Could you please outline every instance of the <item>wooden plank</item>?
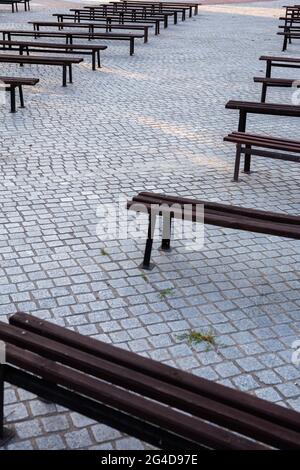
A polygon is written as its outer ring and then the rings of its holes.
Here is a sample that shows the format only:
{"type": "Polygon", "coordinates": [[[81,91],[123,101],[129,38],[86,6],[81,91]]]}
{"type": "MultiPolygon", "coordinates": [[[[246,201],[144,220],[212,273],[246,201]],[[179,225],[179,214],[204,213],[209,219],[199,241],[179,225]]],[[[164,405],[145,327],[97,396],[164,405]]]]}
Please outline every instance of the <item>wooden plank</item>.
{"type": "Polygon", "coordinates": [[[250,218],[259,219],[286,224],[291,224],[300,225],[300,217],[291,215],[269,212],[250,208],[246,208],[238,206],[234,206],[227,204],[218,203],[198,200],[197,199],[175,196],[171,196],[164,194],[156,193],[142,192],[132,199],[133,201],[140,200],[145,197],[150,201],[170,201],[170,203],[189,204],[203,204],[205,209],[205,210],[218,211],[230,214],[248,217],[250,218]]]}
{"type": "Polygon", "coordinates": [[[226,109],[230,109],[243,110],[247,112],[259,114],[274,115],[300,117],[300,106],[290,105],[284,105],[272,103],[262,103],[242,101],[229,100],[226,105],[226,109]]]}
{"type": "Polygon", "coordinates": [[[10,317],[10,323],[18,327],[22,328],[50,339],[58,341],[99,358],[103,358],[116,364],[122,365],[136,371],[144,373],[151,377],[162,380],[168,384],[172,384],[183,390],[189,391],[233,407],[236,409],[248,412],[253,415],[263,418],[293,430],[300,432],[299,414],[292,410],[281,407],[261,399],[207,380],[163,364],[153,360],[102,342],[84,336],[49,322],[45,320],[41,320],[25,313],[16,313],[10,317]]]}

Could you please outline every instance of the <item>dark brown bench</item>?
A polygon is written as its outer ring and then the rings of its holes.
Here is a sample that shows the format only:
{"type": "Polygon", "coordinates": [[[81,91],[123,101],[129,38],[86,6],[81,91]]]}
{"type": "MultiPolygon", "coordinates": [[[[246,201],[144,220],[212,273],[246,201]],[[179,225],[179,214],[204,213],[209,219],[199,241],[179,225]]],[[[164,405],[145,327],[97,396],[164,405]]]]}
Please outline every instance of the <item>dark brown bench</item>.
{"type": "Polygon", "coordinates": [[[266,71],[265,75],[267,79],[268,78],[271,77],[272,69],[272,67],[289,68],[293,68],[297,69],[300,68],[300,58],[295,57],[275,56],[261,56],[259,59],[266,62],[266,71]]]}
{"type": "Polygon", "coordinates": [[[98,39],[118,41],[129,41],[129,47],[130,55],[134,54],[135,39],[143,38],[144,36],[140,34],[128,33],[124,34],[120,33],[94,33],[92,36],[89,32],[85,33],[74,31],[40,31],[40,32],[24,30],[14,30],[4,29],[0,30],[0,34],[2,33],[3,40],[11,41],[13,36],[14,37],[22,36],[27,37],[33,37],[36,39],[41,37],[54,38],[63,38],[66,40],[66,44],[73,44],[74,37],[75,38],[92,40],[90,39],[98,39]]]}
{"type": "Polygon", "coordinates": [[[262,83],[261,102],[265,103],[266,100],[267,88],[271,87],[288,88],[294,87],[298,88],[300,85],[300,81],[296,79],[273,78],[272,78],[260,77],[254,77],[254,82],[257,83],[262,83]]]}
{"type": "Polygon", "coordinates": [[[148,233],[143,262],[141,267],[148,270],[153,268],[154,265],[150,263],[153,241],[153,237],[156,221],[159,216],[163,216],[163,235],[161,247],[163,251],[170,251],[171,227],[171,222],[173,218],[181,219],[185,218],[194,222],[198,222],[197,217],[197,207],[202,206],[204,209],[204,223],[221,227],[254,232],[296,239],[300,239],[300,216],[295,216],[263,211],[211,202],[203,201],[194,199],[147,192],[141,192],[127,203],[127,208],[136,212],[145,212],[148,216],[148,233]]]}
{"type": "Polygon", "coordinates": [[[12,12],[18,12],[18,5],[23,3],[25,11],[31,10],[30,9],[30,1],[32,0],[0,0],[0,6],[3,5],[11,5],[12,9],[12,12]]]}
{"type": "Polygon", "coordinates": [[[20,107],[23,108],[25,107],[24,103],[23,90],[22,86],[32,86],[36,85],[40,80],[36,78],[16,77],[12,77],[0,76],[0,83],[4,83],[6,90],[10,92],[11,112],[14,113],[16,112],[16,87],[19,91],[20,107]]]}
{"type": "Polygon", "coordinates": [[[87,337],[27,314],[18,313],[10,317],[9,324],[0,322],[0,339],[4,342],[6,361],[0,365],[0,433],[3,445],[13,432],[3,427],[4,384],[8,383],[26,390],[40,397],[112,427],[151,444],[161,449],[183,451],[207,449],[232,450],[300,449],[300,420],[299,413],[242,392],[193,375],[106,343],[87,337]]]}
{"type": "Polygon", "coordinates": [[[238,181],[241,154],[245,154],[244,165],[244,173],[250,173],[251,160],[251,156],[255,155],[288,161],[296,162],[300,161],[297,155],[285,154],[280,151],[285,151],[298,153],[298,142],[285,139],[279,139],[268,136],[262,136],[246,133],[246,122],[248,113],[279,116],[300,117],[300,106],[285,105],[270,103],[262,103],[238,101],[229,101],[226,105],[227,109],[239,110],[239,117],[238,132],[230,134],[223,139],[236,144],[236,153],[234,173],[234,181],[238,181]],[[272,149],[276,151],[274,152],[264,149],[272,149]]]}
{"type": "Polygon", "coordinates": [[[286,87],[297,86],[297,80],[286,79],[276,78],[269,80],[267,79],[271,78],[272,70],[273,67],[300,69],[300,58],[295,57],[273,56],[261,56],[259,59],[266,62],[266,68],[265,77],[255,77],[254,81],[262,83],[261,102],[265,102],[266,98],[267,86],[279,86],[286,87]]]}
{"type": "MultiPolygon", "coordinates": [[[[300,163],[300,155],[292,155],[291,153],[300,154],[300,141],[273,137],[269,136],[260,135],[241,132],[234,132],[225,137],[224,136],[224,141],[230,142],[236,144],[237,148],[236,155],[234,173],[234,181],[238,181],[241,154],[253,156],[253,155],[282,160],[300,163]],[[289,153],[281,153],[283,152],[291,152],[289,153]]],[[[247,166],[245,172],[245,173],[249,173],[251,167],[247,166]]]]}
{"type": "Polygon", "coordinates": [[[114,25],[94,23],[63,22],[59,21],[59,22],[34,21],[31,21],[30,24],[33,24],[34,31],[40,31],[40,27],[55,27],[62,31],[65,28],[75,28],[88,29],[90,37],[92,39],[96,29],[104,29],[108,32],[112,32],[112,30],[139,30],[143,31],[144,35],[144,42],[147,43],[149,34],[148,31],[151,26],[153,25],[114,25]]]}
{"type": "Polygon", "coordinates": [[[72,64],[78,64],[84,60],[81,58],[60,57],[38,56],[24,56],[16,55],[0,54],[0,63],[10,63],[19,64],[22,66],[25,64],[35,64],[39,65],[60,66],[62,67],[62,84],[64,87],[67,86],[67,68],[69,71],[69,82],[71,83],[73,82],[72,75],[72,64]]]}
{"type": "Polygon", "coordinates": [[[277,32],[277,35],[280,35],[284,37],[283,40],[283,44],[282,51],[286,51],[288,42],[291,43],[291,40],[294,39],[300,39],[300,31],[293,31],[292,32],[291,27],[288,27],[286,31],[280,32],[282,31],[277,32]]]}
{"type": "Polygon", "coordinates": [[[47,42],[39,42],[19,41],[15,40],[7,41],[0,40],[0,49],[11,51],[17,50],[21,55],[25,53],[29,54],[31,52],[56,53],[56,54],[63,53],[67,53],[84,55],[86,54],[92,56],[92,69],[96,71],[96,58],[100,69],[101,65],[100,51],[106,50],[107,46],[95,44],[66,44],[47,42]]]}

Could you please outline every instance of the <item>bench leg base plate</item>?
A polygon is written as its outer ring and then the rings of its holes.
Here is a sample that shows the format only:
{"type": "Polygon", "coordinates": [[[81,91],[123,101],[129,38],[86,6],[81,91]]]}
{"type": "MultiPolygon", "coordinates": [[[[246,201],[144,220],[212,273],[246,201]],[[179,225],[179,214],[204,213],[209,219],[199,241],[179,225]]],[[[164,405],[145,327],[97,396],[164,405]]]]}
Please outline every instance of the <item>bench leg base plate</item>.
{"type": "Polygon", "coordinates": [[[148,266],[143,264],[142,262],[139,266],[139,268],[143,269],[144,270],[150,270],[148,271],[154,270],[152,269],[156,266],[155,265],[154,263],[150,263],[148,266]]]}
{"type": "Polygon", "coordinates": [[[166,252],[171,252],[172,250],[172,248],[171,247],[165,248],[161,246],[161,247],[158,248],[159,251],[166,252]]]}
{"type": "Polygon", "coordinates": [[[1,437],[0,438],[0,448],[2,447],[12,439],[16,434],[14,430],[12,428],[4,427],[3,429],[3,433],[1,437]]]}

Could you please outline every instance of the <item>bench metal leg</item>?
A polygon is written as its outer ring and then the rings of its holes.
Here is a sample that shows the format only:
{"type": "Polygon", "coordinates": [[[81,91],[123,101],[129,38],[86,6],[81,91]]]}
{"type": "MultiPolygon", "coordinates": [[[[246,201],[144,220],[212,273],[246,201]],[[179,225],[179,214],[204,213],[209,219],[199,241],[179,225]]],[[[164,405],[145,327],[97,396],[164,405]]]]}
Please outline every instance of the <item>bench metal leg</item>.
{"type": "Polygon", "coordinates": [[[94,49],[92,52],[92,70],[96,70],[96,52],[94,49]]]}
{"type": "Polygon", "coordinates": [[[10,88],[11,104],[11,113],[15,113],[16,111],[16,99],[15,86],[11,85],[10,88]]]}
{"type": "Polygon", "coordinates": [[[144,30],[144,43],[147,43],[148,41],[148,27],[145,27],[144,30]]]}
{"type": "Polygon", "coordinates": [[[98,50],[97,53],[98,67],[99,68],[101,68],[101,63],[100,54],[100,50],[98,50]]]}
{"type": "Polygon", "coordinates": [[[234,174],[233,181],[238,182],[239,172],[240,165],[241,151],[241,144],[237,144],[236,147],[236,156],[235,161],[234,174]]]}
{"type": "Polygon", "coordinates": [[[146,244],[145,249],[143,262],[140,267],[143,269],[147,270],[151,270],[154,268],[154,264],[150,263],[153,243],[153,239],[156,221],[156,215],[152,215],[150,212],[149,217],[148,228],[148,232],[146,244]]]}
{"type": "Polygon", "coordinates": [[[130,40],[130,55],[133,55],[134,53],[134,37],[131,37],[130,40]]]}
{"type": "Polygon", "coordinates": [[[247,112],[244,110],[240,110],[239,117],[238,131],[241,132],[245,132],[246,128],[246,126],[247,112]]]}
{"type": "Polygon", "coordinates": [[[265,103],[266,99],[267,88],[267,84],[265,83],[262,84],[261,100],[262,103],[265,103]]]}
{"type": "Polygon", "coordinates": [[[287,48],[287,35],[285,35],[283,40],[283,44],[282,51],[284,52],[287,48]]]}
{"type": "Polygon", "coordinates": [[[63,79],[62,77],[63,85],[61,86],[66,87],[67,85],[67,66],[65,65],[63,65],[63,79]]]}
{"type": "Polygon", "coordinates": [[[22,85],[19,85],[19,94],[20,104],[20,108],[25,108],[24,101],[23,90],[22,85]]]}
{"type": "Polygon", "coordinates": [[[162,241],[160,249],[163,251],[171,251],[171,232],[172,220],[170,214],[168,214],[163,216],[163,232],[162,241]]]}
{"type": "Polygon", "coordinates": [[[244,168],[244,173],[250,173],[251,159],[251,147],[250,145],[246,145],[245,150],[244,168]]]}
{"type": "Polygon", "coordinates": [[[72,64],[71,64],[68,66],[69,70],[69,83],[73,83],[72,68],[72,64]]]}

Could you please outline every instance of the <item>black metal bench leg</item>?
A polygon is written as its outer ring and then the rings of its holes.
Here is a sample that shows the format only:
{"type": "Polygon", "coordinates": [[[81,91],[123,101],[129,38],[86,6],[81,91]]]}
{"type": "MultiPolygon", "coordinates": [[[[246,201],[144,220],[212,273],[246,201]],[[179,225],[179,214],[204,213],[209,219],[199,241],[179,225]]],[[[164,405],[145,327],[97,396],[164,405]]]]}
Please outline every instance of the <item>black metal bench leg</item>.
{"type": "Polygon", "coordinates": [[[15,86],[11,85],[10,88],[11,104],[11,113],[15,113],[16,111],[16,99],[15,86]]]}
{"type": "Polygon", "coordinates": [[[156,221],[156,215],[151,215],[151,212],[149,215],[148,234],[145,249],[143,262],[140,267],[143,269],[147,270],[151,270],[154,268],[154,264],[150,263],[153,243],[153,239],[156,221]]]}
{"type": "Polygon", "coordinates": [[[134,37],[131,37],[130,40],[130,55],[133,55],[134,53],[134,37]]]}
{"type": "Polygon", "coordinates": [[[144,30],[144,43],[147,43],[148,41],[148,27],[145,27],[144,30]]]}
{"type": "Polygon", "coordinates": [[[250,173],[251,159],[251,147],[250,145],[246,145],[245,150],[244,168],[244,173],[250,173]]]}
{"type": "Polygon", "coordinates": [[[267,88],[267,84],[265,83],[262,84],[261,100],[262,103],[265,103],[266,99],[267,88]]]}
{"type": "Polygon", "coordinates": [[[283,44],[282,51],[285,51],[287,48],[287,35],[285,35],[283,40],[283,44]]]}
{"type": "Polygon", "coordinates": [[[19,94],[20,104],[20,108],[25,108],[24,102],[24,98],[23,93],[22,85],[19,85],[19,94]]]}
{"type": "Polygon", "coordinates": [[[170,216],[170,212],[168,214],[163,216],[163,228],[162,241],[160,249],[163,251],[171,251],[171,230],[172,220],[170,216]]]}
{"type": "Polygon", "coordinates": [[[67,85],[67,66],[65,65],[63,65],[63,87],[66,87],[67,85]]]}
{"type": "Polygon", "coordinates": [[[73,81],[72,68],[72,64],[71,64],[68,66],[69,70],[69,83],[71,83],[72,85],[73,81]]]}
{"type": "Polygon", "coordinates": [[[241,144],[237,144],[236,147],[236,156],[235,160],[234,175],[233,179],[236,183],[238,181],[239,173],[240,164],[241,152],[241,144]]]}
{"type": "Polygon", "coordinates": [[[92,70],[96,70],[96,52],[94,49],[92,52],[92,70]]]}
{"type": "Polygon", "coordinates": [[[238,131],[241,132],[245,132],[246,128],[246,126],[247,112],[244,110],[240,110],[239,117],[238,131]]]}

